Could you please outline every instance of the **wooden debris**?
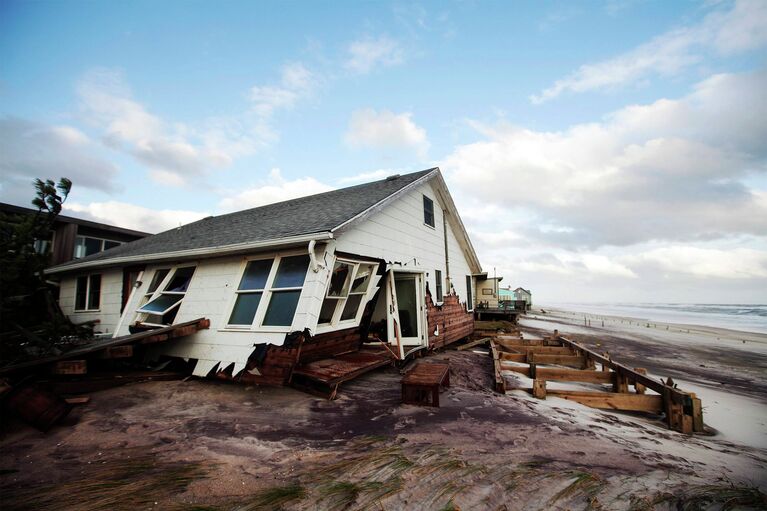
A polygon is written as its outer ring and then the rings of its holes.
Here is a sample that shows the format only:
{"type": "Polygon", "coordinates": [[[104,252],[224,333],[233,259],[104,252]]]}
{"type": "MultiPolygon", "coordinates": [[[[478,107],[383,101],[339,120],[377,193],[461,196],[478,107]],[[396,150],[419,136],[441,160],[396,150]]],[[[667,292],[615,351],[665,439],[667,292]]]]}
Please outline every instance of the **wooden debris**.
{"type": "Polygon", "coordinates": [[[425,405],[430,406],[439,407],[439,393],[441,387],[449,387],[449,365],[438,363],[421,363],[406,373],[402,380],[402,402],[406,404],[425,405]]]}
{"type": "Polygon", "coordinates": [[[54,364],[51,370],[52,374],[61,375],[81,375],[87,373],[87,360],[67,360],[65,361],[59,361],[54,364]]]}
{"type": "Polygon", "coordinates": [[[480,345],[487,344],[492,339],[489,337],[483,337],[483,338],[469,342],[465,344],[458,346],[457,349],[461,351],[470,349],[480,345]]]}

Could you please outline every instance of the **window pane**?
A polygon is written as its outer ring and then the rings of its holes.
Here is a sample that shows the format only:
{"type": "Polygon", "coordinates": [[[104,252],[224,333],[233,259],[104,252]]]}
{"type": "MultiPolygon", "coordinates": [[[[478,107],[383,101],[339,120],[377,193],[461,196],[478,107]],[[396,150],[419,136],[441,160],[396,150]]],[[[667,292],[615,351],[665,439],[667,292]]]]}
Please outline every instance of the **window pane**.
{"type": "Polygon", "coordinates": [[[284,257],[281,259],[272,288],[300,287],[303,286],[309,262],[309,255],[299,255],[301,256],[284,257]]]}
{"type": "Polygon", "coordinates": [[[350,264],[341,262],[336,262],[331,276],[330,285],[327,296],[332,297],[344,297],[348,294],[349,288],[349,283],[352,267],[350,264]]]}
{"type": "Polygon", "coordinates": [[[301,291],[297,290],[295,291],[281,291],[273,292],[264,318],[263,325],[270,326],[291,326],[301,291]]]}
{"type": "Polygon", "coordinates": [[[237,299],[228,323],[232,325],[251,325],[255,316],[262,295],[261,291],[257,293],[239,293],[237,299]]]}
{"type": "Polygon", "coordinates": [[[85,239],[82,237],[77,237],[75,243],[73,258],[77,259],[81,258],[85,256],[85,239]]]}
{"type": "Polygon", "coordinates": [[[76,297],[75,310],[84,310],[86,307],[87,291],[87,287],[88,277],[85,276],[77,278],[76,287],[76,297]]]}
{"type": "Polygon", "coordinates": [[[339,301],[339,299],[325,298],[322,304],[319,317],[318,319],[318,323],[323,324],[327,324],[331,322],[337,305],[339,301]]]}
{"type": "Polygon", "coordinates": [[[442,272],[439,270],[435,270],[436,290],[436,298],[438,302],[443,301],[443,295],[442,272]]]}
{"type": "Polygon", "coordinates": [[[183,295],[164,295],[164,294],[142,306],[139,312],[158,313],[162,314],[172,306],[178,303],[183,299],[183,295]]]}
{"type": "Polygon", "coordinates": [[[238,288],[240,290],[247,290],[264,289],[273,261],[271,258],[266,260],[259,260],[251,261],[248,263],[238,288]]]}
{"type": "Polygon", "coordinates": [[[102,240],[94,238],[84,238],[85,248],[85,254],[86,256],[94,254],[100,252],[102,249],[102,240]]]}
{"type": "Polygon", "coordinates": [[[428,225],[435,227],[434,216],[434,208],[433,201],[429,198],[424,195],[423,197],[424,213],[424,222],[428,225]]]}
{"type": "Polygon", "coordinates": [[[164,279],[167,275],[170,269],[161,269],[156,271],[149,287],[146,294],[154,293],[164,279]]]}
{"type": "Polygon", "coordinates": [[[168,285],[166,286],[165,291],[178,292],[184,292],[187,290],[190,281],[195,270],[195,267],[184,267],[176,270],[168,285]]]}
{"type": "Polygon", "coordinates": [[[344,320],[354,319],[356,317],[361,301],[363,295],[359,294],[355,295],[350,295],[347,300],[340,319],[343,321],[344,320]]]}
{"type": "Polygon", "coordinates": [[[367,291],[368,285],[371,279],[375,266],[373,265],[360,265],[354,280],[351,291],[353,293],[362,293],[367,291]]]}
{"type": "Polygon", "coordinates": [[[90,283],[88,301],[88,309],[98,309],[100,304],[101,275],[90,275],[90,283]]]}
{"type": "Polygon", "coordinates": [[[105,240],[104,243],[104,250],[110,249],[120,245],[121,243],[119,242],[107,240],[105,240]]]}

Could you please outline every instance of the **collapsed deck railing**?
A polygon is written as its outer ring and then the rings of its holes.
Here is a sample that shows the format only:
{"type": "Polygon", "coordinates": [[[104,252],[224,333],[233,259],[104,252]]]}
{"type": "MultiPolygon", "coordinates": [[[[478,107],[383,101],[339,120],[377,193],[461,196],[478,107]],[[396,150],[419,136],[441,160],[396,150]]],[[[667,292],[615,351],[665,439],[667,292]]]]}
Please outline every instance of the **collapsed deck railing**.
{"type": "Polygon", "coordinates": [[[533,379],[533,388],[527,389],[534,397],[545,399],[546,394],[578,402],[596,408],[655,413],[664,413],[669,428],[687,434],[704,431],[701,400],[693,393],[683,391],[677,388],[670,379],[666,382],[648,377],[644,368],[630,368],[611,359],[608,354],[600,354],[560,335],[538,340],[524,340],[519,336],[497,335],[492,336],[491,351],[494,360],[495,386],[498,392],[505,393],[506,385],[502,371],[513,371],[533,379]],[[603,384],[612,384],[612,392],[602,391],[546,390],[546,381],[564,381],[603,384]],[[645,394],[648,388],[658,394],[645,394]],[[634,393],[630,392],[629,386],[634,386],[634,393]]]}

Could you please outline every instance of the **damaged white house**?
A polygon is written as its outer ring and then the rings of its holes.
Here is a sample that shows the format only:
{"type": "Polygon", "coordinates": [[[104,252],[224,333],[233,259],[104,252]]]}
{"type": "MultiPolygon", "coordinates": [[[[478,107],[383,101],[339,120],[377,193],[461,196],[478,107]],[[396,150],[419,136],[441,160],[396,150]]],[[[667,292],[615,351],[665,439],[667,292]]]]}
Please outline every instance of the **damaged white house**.
{"type": "Polygon", "coordinates": [[[151,355],[179,357],[188,360],[197,376],[213,374],[234,379],[282,385],[306,364],[319,359],[358,352],[364,345],[385,345],[392,356],[400,359],[417,350],[435,348],[470,335],[473,330],[472,304],[473,276],[481,272],[480,264],[439,169],[432,169],[205,219],[46,270],[47,274],[60,278],[60,307],[76,323],[98,320],[97,331],[114,337],[207,317],[211,328],[153,346],[151,355]]]}

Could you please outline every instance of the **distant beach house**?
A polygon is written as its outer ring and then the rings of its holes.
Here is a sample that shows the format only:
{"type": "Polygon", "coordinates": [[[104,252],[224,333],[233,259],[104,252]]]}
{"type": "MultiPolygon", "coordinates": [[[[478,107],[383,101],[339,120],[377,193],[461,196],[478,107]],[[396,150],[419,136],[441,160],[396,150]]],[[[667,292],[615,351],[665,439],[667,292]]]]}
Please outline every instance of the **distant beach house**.
{"type": "Polygon", "coordinates": [[[530,310],[532,303],[532,295],[530,290],[527,290],[521,287],[517,287],[513,292],[513,299],[520,301],[524,300],[526,304],[526,310],[530,310]]]}
{"type": "Polygon", "coordinates": [[[153,354],[180,357],[195,363],[194,374],[201,376],[211,374],[258,383],[284,384],[298,364],[319,358],[353,352],[367,342],[383,345],[399,359],[417,350],[437,348],[473,333],[474,276],[481,273],[480,263],[438,167],[432,169],[201,220],[51,268],[45,273],[61,278],[60,308],[76,323],[98,319],[101,332],[118,337],[140,330],[177,324],[201,318],[209,319],[211,328],[155,345],[153,354]]]}
{"type": "Polygon", "coordinates": [[[489,277],[487,271],[474,276],[476,281],[475,304],[477,308],[499,308],[499,287],[503,277],[489,277]]]}

